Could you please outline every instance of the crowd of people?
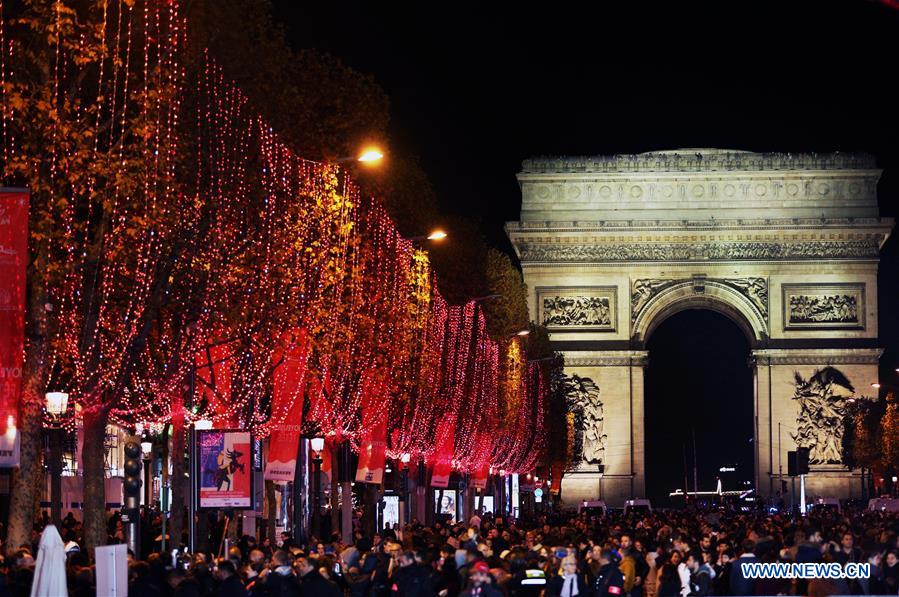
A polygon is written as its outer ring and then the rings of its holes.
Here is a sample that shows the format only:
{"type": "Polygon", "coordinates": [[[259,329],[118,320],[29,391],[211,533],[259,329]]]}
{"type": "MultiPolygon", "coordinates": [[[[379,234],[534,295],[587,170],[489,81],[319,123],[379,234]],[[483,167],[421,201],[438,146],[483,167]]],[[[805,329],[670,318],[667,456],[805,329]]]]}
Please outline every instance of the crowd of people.
{"type": "MultiPolygon", "coordinates": [[[[544,515],[528,522],[477,514],[467,522],[426,525],[417,522],[369,535],[356,528],[352,542],[343,543],[338,534],[303,545],[284,532],[273,545],[246,535],[216,558],[207,553],[152,553],[142,561],[129,557],[129,595],[140,597],[319,597],[530,596],[561,597],[685,597],[691,595],[899,595],[899,516],[848,508],[841,512],[823,511],[801,518],[778,512],[733,512],[687,509],[595,516],[558,513],[544,515]],[[870,577],[855,579],[751,579],[742,573],[743,562],[791,562],[870,563],[870,577]]],[[[67,516],[60,531],[66,546],[69,595],[79,597],[96,594],[94,570],[77,543],[80,522],[67,516]]],[[[33,545],[23,545],[0,565],[0,597],[29,595],[39,533],[36,529],[33,545]]],[[[111,520],[111,534],[120,530],[117,521],[111,520]]]]}

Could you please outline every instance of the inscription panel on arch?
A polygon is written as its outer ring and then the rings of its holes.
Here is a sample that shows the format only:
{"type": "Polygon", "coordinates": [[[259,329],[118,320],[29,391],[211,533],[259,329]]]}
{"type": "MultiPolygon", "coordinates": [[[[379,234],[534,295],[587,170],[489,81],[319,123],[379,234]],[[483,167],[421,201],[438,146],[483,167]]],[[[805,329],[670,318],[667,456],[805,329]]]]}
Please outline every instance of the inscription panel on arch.
{"type": "Polygon", "coordinates": [[[617,286],[592,286],[590,287],[540,287],[536,289],[540,322],[551,331],[592,331],[615,332],[617,317],[617,286]]]}
{"type": "Polygon", "coordinates": [[[821,329],[865,329],[865,283],[836,283],[834,284],[783,284],[783,321],[785,330],[821,329]]]}

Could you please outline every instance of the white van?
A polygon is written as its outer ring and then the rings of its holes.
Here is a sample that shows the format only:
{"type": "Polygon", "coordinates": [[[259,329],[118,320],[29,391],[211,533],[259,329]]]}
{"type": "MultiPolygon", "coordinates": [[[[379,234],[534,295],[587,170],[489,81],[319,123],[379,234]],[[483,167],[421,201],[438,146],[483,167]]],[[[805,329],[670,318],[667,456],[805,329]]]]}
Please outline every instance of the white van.
{"type": "Polygon", "coordinates": [[[899,512],[899,498],[882,497],[880,498],[873,498],[869,500],[868,509],[872,511],[899,512]]]}
{"type": "Polygon", "coordinates": [[[607,508],[605,502],[601,500],[592,500],[590,501],[584,501],[579,504],[578,509],[578,515],[585,514],[589,516],[606,516],[607,508]]]}
{"type": "Polygon", "coordinates": [[[626,500],[624,504],[624,515],[626,515],[630,512],[644,512],[651,513],[652,511],[650,500],[646,499],[633,499],[631,500],[626,500]]]}

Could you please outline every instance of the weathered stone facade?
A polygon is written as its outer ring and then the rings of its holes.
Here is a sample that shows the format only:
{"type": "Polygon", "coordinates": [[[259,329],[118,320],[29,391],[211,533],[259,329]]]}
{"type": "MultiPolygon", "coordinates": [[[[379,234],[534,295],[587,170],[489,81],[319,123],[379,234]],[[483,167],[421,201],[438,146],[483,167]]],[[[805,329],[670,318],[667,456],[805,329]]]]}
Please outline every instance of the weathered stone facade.
{"type": "Polygon", "coordinates": [[[646,342],[656,327],[670,315],[687,308],[713,309],[735,320],[750,341],[754,371],[756,486],[763,495],[773,492],[782,467],[786,475],[786,452],[813,442],[819,457],[807,484],[811,494],[851,496],[860,489],[851,472],[834,460],[834,437],[828,434],[828,421],[816,404],[832,405],[838,410],[846,387],[812,383],[817,372],[832,366],[861,394],[877,377],[877,268],[880,248],[892,230],[893,220],[878,217],[876,186],[880,175],[871,156],[859,154],[768,154],[706,149],[689,149],[636,155],[526,160],[518,176],[523,197],[520,221],[507,224],[507,232],[521,258],[533,319],[547,324],[556,347],[566,355],[566,372],[593,380],[601,391],[604,476],[600,480],[595,455],[563,480],[563,500],[569,503],[601,496],[613,505],[644,492],[643,376],[648,357],[646,342]],[[777,436],[778,423],[801,434],[777,436]]]}

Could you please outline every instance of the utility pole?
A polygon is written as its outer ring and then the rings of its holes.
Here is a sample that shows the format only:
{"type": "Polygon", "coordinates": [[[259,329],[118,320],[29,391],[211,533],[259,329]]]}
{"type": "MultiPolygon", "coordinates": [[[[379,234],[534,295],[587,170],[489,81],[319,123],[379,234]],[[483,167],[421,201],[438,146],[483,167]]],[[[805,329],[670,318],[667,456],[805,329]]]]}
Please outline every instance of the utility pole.
{"type": "Polygon", "coordinates": [[[694,493],[694,499],[698,494],[698,469],[697,456],[695,434],[695,427],[691,427],[691,431],[693,444],[693,459],[694,493]]]}
{"type": "Polygon", "coordinates": [[[781,437],[781,427],[782,423],[778,422],[778,464],[779,474],[778,472],[779,480],[779,491],[783,494],[783,485],[782,462],[781,437]]]}

